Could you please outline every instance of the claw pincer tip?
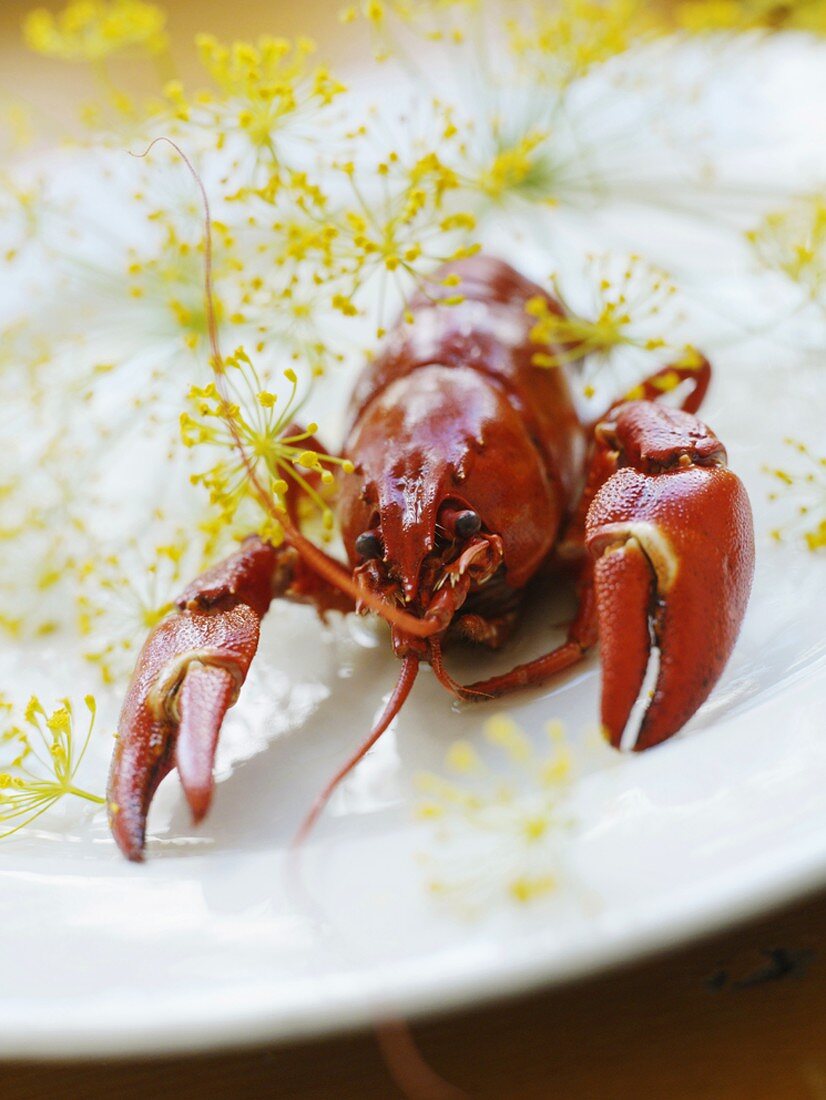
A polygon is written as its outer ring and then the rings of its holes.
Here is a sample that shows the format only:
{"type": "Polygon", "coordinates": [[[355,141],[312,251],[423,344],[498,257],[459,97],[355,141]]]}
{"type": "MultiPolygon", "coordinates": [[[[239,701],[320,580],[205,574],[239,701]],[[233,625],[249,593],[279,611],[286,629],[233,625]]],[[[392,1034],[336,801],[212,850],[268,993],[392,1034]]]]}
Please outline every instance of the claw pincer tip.
{"type": "Polygon", "coordinates": [[[200,821],[209,810],[214,786],[213,769],[218,736],[224,716],[235,700],[257,649],[261,617],[269,604],[274,551],[268,544],[253,538],[235,555],[202,577],[183,594],[177,609],[153,630],[142,650],[120,715],[118,736],[109,779],[108,798],[110,826],[118,846],[131,861],[143,859],[148,809],[159,785],[176,766],[195,821],[200,821]]]}

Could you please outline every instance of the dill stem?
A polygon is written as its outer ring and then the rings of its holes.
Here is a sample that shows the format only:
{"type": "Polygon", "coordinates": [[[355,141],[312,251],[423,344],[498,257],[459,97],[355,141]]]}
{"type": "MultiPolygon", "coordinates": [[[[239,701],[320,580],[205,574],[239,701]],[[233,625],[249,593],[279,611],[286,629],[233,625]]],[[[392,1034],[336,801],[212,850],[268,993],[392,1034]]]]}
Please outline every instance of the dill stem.
{"type": "Polygon", "coordinates": [[[65,792],[76,796],[98,805],[104,805],[107,799],[93,794],[72,785],[65,787],[65,792]]]}

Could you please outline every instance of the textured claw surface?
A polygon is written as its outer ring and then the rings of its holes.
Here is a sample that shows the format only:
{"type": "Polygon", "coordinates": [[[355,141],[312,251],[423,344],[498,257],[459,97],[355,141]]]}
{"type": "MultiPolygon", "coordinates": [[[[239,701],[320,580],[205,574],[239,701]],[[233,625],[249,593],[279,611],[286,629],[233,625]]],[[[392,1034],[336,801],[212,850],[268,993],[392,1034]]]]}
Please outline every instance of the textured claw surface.
{"type": "Polygon", "coordinates": [[[176,764],[195,820],[201,820],[209,807],[213,786],[213,764],[218,735],[224,715],[236,698],[257,649],[261,617],[269,602],[274,550],[259,540],[254,540],[187,590],[179,603],[180,609],[157,626],[143,647],[121,713],[108,790],[110,823],[114,837],[124,854],[135,861],[142,858],[148,809],[160,782],[176,764]]]}
{"type": "Polygon", "coordinates": [[[222,722],[237,693],[236,679],[228,669],[195,661],[189,665],[178,694],[179,725],[175,754],[175,760],[181,783],[195,821],[202,820],[210,806],[214,785],[213,768],[218,738],[222,722]]]}
{"type": "Polygon", "coordinates": [[[645,684],[652,648],[658,649],[659,666],[633,748],[644,749],[669,738],[695,713],[719,678],[737,638],[750,592],[754,561],[752,518],[748,499],[739,478],[719,464],[719,447],[710,465],[676,465],[652,474],[628,467],[617,470],[594,497],[587,519],[587,544],[594,557],[603,672],[602,722],[610,742],[619,746],[635,704],[645,684]]]}
{"type": "Polygon", "coordinates": [[[710,465],[725,464],[726,456],[725,447],[710,428],[690,413],[645,401],[626,402],[617,412],[612,426],[601,428],[602,434],[612,436],[616,445],[621,451],[626,464],[645,472],[654,472],[680,464],[710,465]]]}

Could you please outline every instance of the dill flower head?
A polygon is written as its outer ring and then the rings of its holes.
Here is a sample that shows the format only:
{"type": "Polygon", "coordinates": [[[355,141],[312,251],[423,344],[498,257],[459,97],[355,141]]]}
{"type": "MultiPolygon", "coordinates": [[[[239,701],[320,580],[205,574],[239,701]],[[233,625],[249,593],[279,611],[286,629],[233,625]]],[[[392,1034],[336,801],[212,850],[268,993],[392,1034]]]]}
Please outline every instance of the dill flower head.
{"type": "Polygon", "coordinates": [[[136,49],[157,55],[167,49],[166,15],[160,7],[142,0],[73,0],[57,15],[45,9],[37,9],[27,16],[23,25],[24,35],[30,48],[43,55],[69,61],[95,62],[130,49],[136,49]]]}
{"type": "MultiPolygon", "coordinates": [[[[2,222],[2,235],[0,239],[0,260],[10,264],[19,257],[27,245],[33,242],[38,236],[46,202],[46,182],[38,177],[24,181],[16,179],[11,173],[0,172],[0,218],[2,222]]],[[[6,340],[5,333],[0,332],[0,355],[2,355],[2,345],[6,340]]]]}
{"type": "Polygon", "coordinates": [[[470,176],[469,189],[477,189],[490,200],[500,203],[504,198],[514,195],[531,200],[553,204],[553,170],[549,152],[550,132],[533,126],[526,133],[510,136],[495,117],[492,121],[491,135],[494,147],[490,157],[470,176]]]}
{"type": "Polygon", "coordinates": [[[826,197],[817,195],[799,199],[786,208],[769,213],[757,227],[747,232],[746,236],[761,264],[768,269],[783,274],[804,292],[809,299],[826,307],[826,197]]]}
{"type": "Polygon", "coordinates": [[[94,551],[74,564],[76,625],[83,647],[83,656],[97,668],[104,684],[122,683],[127,679],[134,665],[137,652],[148,634],[173,608],[175,600],[186,583],[211,565],[233,545],[230,531],[214,529],[205,516],[199,524],[194,517],[190,526],[169,527],[165,516],[156,512],[148,518],[151,522],[143,538],[133,536],[105,550],[95,546],[94,551]]]}
{"type": "MultiPolygon", "coordinates": [[[[186,447],[205,447],[216,460],[208,468],[193,475],[192,481],[205,487],[223,525],[232,525],[245,505],[261,506],[251,474],[270,496],[275,507],[283,512],[296,496],[320,510],[326,530],[333,528],[333,514],[323,493],[333,485],[335,466],[352,473],[353,463],[324,453],[313,438],[319,427],[312,423],[300,428],[295,422],[305,398],[298,399],[298,377],[291,367],[283,372],[290,388],[285,403],[268,388],[247,353],[241,347],[225,360],[219,372],[221,391],[215,381],[190,390],[192,412],[181,413],[181,434],[186,447]]],[[[264,530],[269,537],[280,542],[280,530],[267,511],[264,530]]]]}
{"type": "Polygon", "coordinates": [[[507,27],[510,47],[522,68],[529,70],[533,78],[556,89],[564,89],[587,74],[595,67],[625,52],[647,33],[651,33],[655,25],[645,5],[635,0],[564,0],[550,4],[537,0],[527,6],[527,11],[522,17],[510,20],[507,27]]]}
{"type": "MultiPolygon", "coordinates": [[[[171,329],[179,333],[186,347],[195,350],[204,340],[208,331],[203,286],[204,250],[197,218],[186,218],[188,225],[184,226],[181,218],[168,209],[157,207],[148,210],[147,220],[163,233],[149,248],[129,247],[124,258],[126,291],[137,307],[157,312],[160,305],[171,329]]],[[[237,322],[241,319],[238,310],[240,294],[234,277],[243,265],[238,255],[233,236],[228,227],[220,222],[213,227],[215,273],[222,287],[227,287],[227,302],[222,294],[215,294],[214,304],[218,321],[237,322]]]]}
{"type": "Polygon", "coordinates": [[[545,296],[538,296],[527,303],[527,311],[534,320],[531,336],[535,343],[549,346],[533,355],[534,366],[551,368],[568,363],[580,363],[585,396],[593,396],[595,379],[611,367],[619,374],[623,383],[638,382],[645,374],[652,372],[654,362],[685,366],[701,362],[695,351],[687,346],[675,346],[671,336],[677,319],[673,309],[676,287],[665,272],[634,254],[627,257],[612,255],[588,256],[584,285],[578,287],[575,297],[566,292],[558,275],[551,276],[552,293],[562,307],[562,314],[552,311],[545,296]]]}
{"type": "Polygon", "coordinates": [[[674,5],[673,15],[678,27],[693,33],[725,31],[743,31],[763,29],[771,31],[790,30],[799,30],[822,34],[826,32],[826,7],[821,0],[784,0],[783,4],[774,0],[684,0],[674,5]]]}
{"type": "Polygon", "coordinates": [[[293,40],[271,36],[261,36],[254,42],[238,40],[226,45],[212,35],[200,34],[196,40],[202,65],[215,86],[188,96],[179,81],[172,81],[165,87],[165,98],[172,115],[181,121],[211,129],[213,141],[220,147],[240,134],[246,139],[255,156],[273,165],[284,165],[286,145],[303,134],[309,137],[320,116],[346,89],[325,64],[313,61],[317,45],[306,36],[293,40]]]}
{"type": "Polygon", "coordinates": [[[34,138],[34,126],[31,111],[24,105],[13,101],[5,102],[0,96],[0,153],[7,155],[20,151],[30,145],[34,138]]]}
{"type": "Polygon", "coordinates": [[[22,716],[15,716],[14,709],[7,699],[0,697],[0,839],[5,838],[30,824],[68,794],[102,805],[105,800],[78,787],[74,781],[87,749],[94,725],[96,706],[93,697],[87,696],[84,701],[89,715],[89,723],[80,745],[76,743],[74,714],[71,703],[66,699],[49,714],[35,696],[31,698],[22,716]]]}
{"type": "Polygon", "coordinates": [[[423,35],[432,41],[448,41],[459,43],[464,41],[468,17],[480,13],[485,7],[484,0],[362,0],[357,4],[348,5],[340,12],[341,22],[348,23],[361,17],[369,22],[373,35],[378,59],[382,60],[398,48],[393,35],[394,22],[423,35]]]}
{"type": "Polygon", "coordinates": [[[337,166],[347,182],[353,201],[331,216],[326,235],[327,264],[333,279],[343,285],[333,296],[332,306],[349,317],[358,314],[357,298],[374,273],[379,276],[379,328],[383,328],[382,304],[386,279],[390,279],[403,303],[412,288],[423,286],[435,266],[472,255],[480,248],[472,236],[477,221],[470,210],[449,208],[446,198],[459,187],[455,172],[434,152],[420,156],[407,166],[396,152],[391,152],[373,168],[358,168],[351,160],[337,166]]]}
{"type": "MultiPolygon", "coordinates": [[[[371,314],[364,306],[375,302],[373,316],[382,335],[386,309],[402,307],[413,289],[423,289],[436,266],[474,254],[480,246],[475,239],[476,217],[460,202],[462,183],[458,172],[434,148],[432,133],[429,142],[413,140],[404,148],[385,148],[378,158],[372,154],[373,135],[366,124],[346,134],[346,155],[330,161],[326,176],[311,177],[305,171],[281,174],[279,185],[255,193],[272,208],[274,235],[271,256],[291,304],[295,288],[306,302],[308,290],[315,299],[315,312],[325,308],[347,319],[371,314]]],[[[440,121],[440,132],[451,139],[450,121],[437,107],[431,117],[440,121]]],[[[329,321],[322,313],[318,332],[329,331],[329,321]]]]}
{"type": "Polygon", "coordinates": [[[556,890],[560,872],[558,842],[570,825],[561,810],[572,772],[572,760],[560,722],[549,722],[546,728],[547,747],[540,750],[511,717],[502,713],[485,722],[482,746],[463,740],[451,745],[446,758],[447,776],[426,773],[416,779],[421,798],[416,815],[433,827],[433,843],[423,863],[427,873],[427,888],[435,899],[471,916],[502,896],[513,903],[525,904],[544,898],[556,890]],[[453,851],[453,839],[459,839],[458,850],[453,851]]]}
{"type": "Polygon", "coordinates": [[[817,455],[805,443],[788,437],[784,442],[794,456],[790,463],[781,467],[764,467],[764,471],[773,479],[777,487],[769,495],[770,499],[786,505],[787,512],[791,509],[791,513],[784,523],[774,528],[771,533],[775,541],[784,541],[787,537],[801,538],[811,552],[826,550],[826,455],[817,455]]]}

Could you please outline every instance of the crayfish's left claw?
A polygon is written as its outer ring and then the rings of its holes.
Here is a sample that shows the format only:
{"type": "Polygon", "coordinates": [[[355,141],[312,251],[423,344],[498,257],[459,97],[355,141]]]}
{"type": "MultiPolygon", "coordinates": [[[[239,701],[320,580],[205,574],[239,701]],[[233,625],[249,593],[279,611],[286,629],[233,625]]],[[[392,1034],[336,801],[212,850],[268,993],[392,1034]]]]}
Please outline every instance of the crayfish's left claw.
{"type": "Polygon", "coordinates": [[[178,610],[157,626],[144,645],[122,709],[108,789],[109,816],[113,834],[124,855],[133,860],[142,860],[148,807],[162,779],[176,766],[195,821],[202,820],[209,807],[213,790],[213,766],[217,741],[223,718],[236,699],[258,646],[260,621],[271,600],[275,550],[259,539],[251,539],[234,555],[192,584],[178,603],[178,610]]]}
{"type": "Polygon", "coordinates": [[[593,498],[586,521],[587,546],[593,558],[603,672],[602,721],[606,736],[615,747],[625,746],[630,733],[635,751],[658,744],[681,729],[707,697],[722,672],[738,636],[752,584],[754,551],[751,509],[742,483],[725,465],[725,450],[716,438],[695,416],[636,401],[617,409],[613,423],[600,428],[619,466],[593,498]]]}

